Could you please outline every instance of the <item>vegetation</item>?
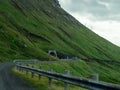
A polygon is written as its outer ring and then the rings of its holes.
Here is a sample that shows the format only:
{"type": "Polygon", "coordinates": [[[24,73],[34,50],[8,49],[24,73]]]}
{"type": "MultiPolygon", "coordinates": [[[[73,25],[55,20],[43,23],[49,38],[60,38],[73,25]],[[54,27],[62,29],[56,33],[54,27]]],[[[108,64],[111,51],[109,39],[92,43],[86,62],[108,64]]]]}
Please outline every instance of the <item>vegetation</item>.
{"type": "MultiPolygon", "coordinates": [[[[48,59],[53,60],[53,59],[58,60],[58,58],[56,58],[50,55],[47,54],[48,50],[56,50],[60,58],[63,58],[67,56],[76,57],[78,57],[85,60],[84,62],[75,63],[57,63],[42,65],[36,65],[36,69],[40,66],[44,69],[47,70],[51,68],[52,69],[57,72],[64,73],[64,70],[67,69],[71,71],[71,74],[77,76],[82,77],[89,78],[91,74],[96,73],[100,74],[100,80],[108,82],[120,84],[120,69],[119,71],[120,63],[120,55],[119,57],[120,51],[120,47],[117,46],[108,41],[101,37],[96,34],[79,22],[60,7],[59,3],[55,0],[0,0],[0,62],[12,61],[15,59],[29,59],[50,60],[48,59]],[[107,62],[103,62],[106,60],[111,61],[116,61],[111,63],[107,62]],[[100,62],[93,61],[96,60],[100,62]],[[85,62],[85,61],[89,61],[90,62],[85,62]]],[[[27,77],[20,73],[16,72],[19,75],[23,78],[28,80],[31,83],[36,86],[42,86],[40,87],[45,89],[43,90],[48,90],[48,86],[45,86],[46,82],[46,79],[43,79],[43,83],[40,82],[34,78],[34,79],[27,78],[27,77]]],[[[52,90],[53,90],[58,87],[55,86],[52,90]]]]}
{"type": "Polygon", "coordinates": [[[62,73],[64,74],[66,70],[69,70],[71,74],[71,75],[83,78],[86,78],[91,79],[91,75],[96,74],[100,75],[99,76],[99,80],[102,81],[110,83],[120,84],[120,77],[119,79],[120,72],[120,68],[119,70],[120,63],[115,63],[109,64],[111,63],[102,61],[99,63],[95,61],[89,62],[80,61],[78,62],[68,62],[64,63],[66,62],[53,63],[41,64],[33,65],[35,69],[36,68],[43,68],[41,69],[46,70],[48,71],[52,69],[55,72],[62,73]]]}
{"type": "Polygon", "coordinates": [[[11,61],[15,59],[30,59],[34,58],[39,59],[43,58],[46,60],[50,58],[55,59],[57,59],[47,54],[48,50],[55,50],[59,53],[59,57],[72,56],[76,56],[80,58],[87,59],[111,60],[120,60],[119,54],[120,52],[120,48],[114,45],[96,34],[80,23],[74,18],[62,9],[57,1],[58,0],[0,0],[0,60],[3,61],[11,61]]]}

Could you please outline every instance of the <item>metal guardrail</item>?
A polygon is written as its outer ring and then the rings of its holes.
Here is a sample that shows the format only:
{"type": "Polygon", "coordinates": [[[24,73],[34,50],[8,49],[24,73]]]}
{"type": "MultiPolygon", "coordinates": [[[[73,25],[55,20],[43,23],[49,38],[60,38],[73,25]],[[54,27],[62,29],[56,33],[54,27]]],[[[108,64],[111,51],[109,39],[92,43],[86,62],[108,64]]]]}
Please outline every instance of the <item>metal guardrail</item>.
{"type": "Polygon", "coordinates": [[[35,59],[31,60],[14,60],[13,63],[18,64],[36,64],[40,63],[41,64],[42,63],[47,64],[48,63],[52,63],[65,62],[81,62],[83,60],[79,59],[78,60],[70,59],[61,59],[58,61],[42,61],[35,59]]]}
{"type": "Polygon", "coordinates": [[[14,60],[13,63],[19,64],[17,63],[21,64],[20,63],[22,64],[27,63],[31,64],[35,64],[39,62],[40,61],[36,59],[33,59],[29,60],[14,60]]]}
{"type": "Polygon", "coordinates": [[[50,80],[50,78],[53,79],[64,82],[70,84],[78,86],[92,90],[120,90],[120,85],[107,83],[98,81],[90,80],[91,79],[86,79],[75,77],[68,75],[66,75],[58,73],[47,71],[46,71],[39,69],[32,68],[25,66],[20,65],[16,65],[18,69],[26,70],[28,73],[28,71],[32,73],[33,74],[34,73],[39,75],[48,77],[50,80]]]}

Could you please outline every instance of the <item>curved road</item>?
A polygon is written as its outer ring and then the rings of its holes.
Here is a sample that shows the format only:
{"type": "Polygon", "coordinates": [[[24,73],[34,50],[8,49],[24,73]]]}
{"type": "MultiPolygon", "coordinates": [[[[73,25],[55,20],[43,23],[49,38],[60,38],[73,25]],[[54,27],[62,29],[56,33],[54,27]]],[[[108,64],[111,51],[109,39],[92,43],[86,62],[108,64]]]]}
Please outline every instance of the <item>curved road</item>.
{"type": "Polygon", "coordinates": [[[34,88],[30,86],[27,82],[17,77],[13,74],[11,73],[11,69],[13,65],[12,63],[0,63],[0,90],[36,90],[34,88]]]}

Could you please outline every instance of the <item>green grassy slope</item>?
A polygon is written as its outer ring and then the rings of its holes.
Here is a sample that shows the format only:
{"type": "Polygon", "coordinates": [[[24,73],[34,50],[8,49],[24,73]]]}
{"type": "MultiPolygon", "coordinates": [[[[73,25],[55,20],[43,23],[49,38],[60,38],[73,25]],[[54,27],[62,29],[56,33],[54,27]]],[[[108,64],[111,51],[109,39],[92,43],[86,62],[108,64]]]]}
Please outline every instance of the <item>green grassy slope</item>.
{"type": "Polygon", "coordinates": [[[107,59],[118,60],[120,59],[119,55],[120,51],[120,48],[114,45],[96,34],[80,23],[74,18],[62,9],[59,5],[57,1],[58,0],[0,0],[0,60],[12,60],[18,58],[39,58],[37,59],[43,58],[47,58],[51,57],[47,54],[47,51],[51,49],[56,50],[62,55],[66,55],[77,56],[84,59],[89,58],[99,59],[103,60],[107,59]]]}
{"type": "Polygon", "coordinates": [[[113,64],[106,62],[102,61],[98,63],[99,62],[92,61],[94,62],[87,62],[81,61],[79,62],[68,62],[70,63],[66,62],[68,63],[64,62],[54,63],[41,64],[33,65],[35,69],[36,68],[43,68],[41,69],[46,70],[48,71],[52,69],[55,72],[61,73],[65,73],[66,70],[69,70],[71,74],[71,75],[83,78],[86,78],[91,79],[91,75],[95,74],[99,74],[99,80],[102,81],[111,83],[120,84],[120,77],[119,79],[120,74],[120,70],[119,68],[120,64],[118,63],[111,63],[113,64]]]}

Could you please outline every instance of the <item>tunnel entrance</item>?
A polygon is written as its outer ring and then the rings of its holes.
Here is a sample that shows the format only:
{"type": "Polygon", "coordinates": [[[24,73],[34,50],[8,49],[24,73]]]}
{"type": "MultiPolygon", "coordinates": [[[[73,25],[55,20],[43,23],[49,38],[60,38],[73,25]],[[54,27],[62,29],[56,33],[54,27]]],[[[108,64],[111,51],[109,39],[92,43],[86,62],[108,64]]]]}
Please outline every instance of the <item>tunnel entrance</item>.
{"type": "Polygon", "coordinates": [[[50,50],[48,51],[49,55],[56,57],[57,57],[57,52],[54,50],[50,50]]]}

